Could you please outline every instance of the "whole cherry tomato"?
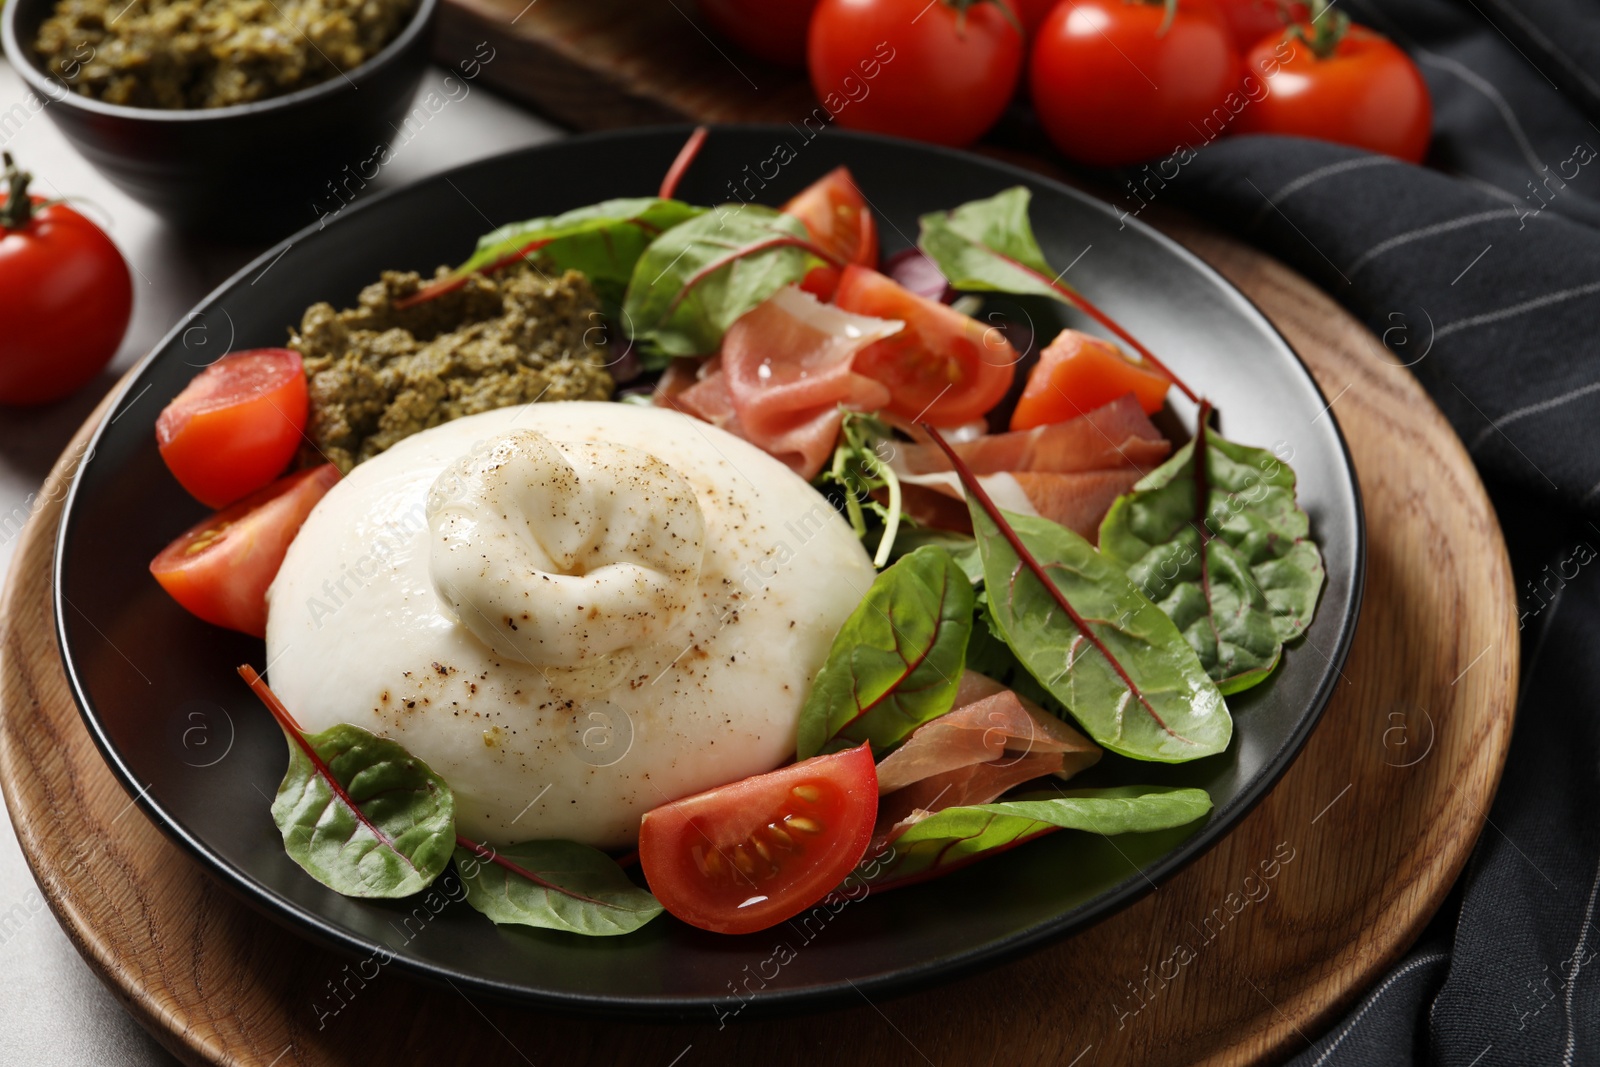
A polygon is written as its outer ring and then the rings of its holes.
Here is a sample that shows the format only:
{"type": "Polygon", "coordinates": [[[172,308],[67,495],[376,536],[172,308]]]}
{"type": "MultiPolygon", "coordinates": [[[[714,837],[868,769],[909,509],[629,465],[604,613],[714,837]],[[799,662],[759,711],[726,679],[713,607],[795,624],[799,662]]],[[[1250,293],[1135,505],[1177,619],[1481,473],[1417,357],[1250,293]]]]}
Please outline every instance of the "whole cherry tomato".
{"type": "Polygon", "coordinates": [[[115,246],[98,227],[72,209],[28,194],[30,175],[17,169],[8,152],[4,158],[6,189],[0,202],[0,405],[37,405],[65,398],[92,380],[115,355],[131,318],[132,288],[128,268],[115,246]]]}
{"type": "Polygon", "coordinates": [[[1143,0],[1075,0],[1055,6],[1038,31],[1032,50],[1030,80],[1033,103],[1049,136],[1066,155],[1085,163],[1114,167],[1172,153],[1178,146],[1212,139],[1230,124],[1233,113],[1224,103],[1230,93],[1238,96],[1243,70],[1225,21],[1206,0],[1177,0],[1170,16],[1165,4],[1143,0]]]}
{"type": "Polygon", "coordinates": [[[1010,10],[998,0],[820,0],[811,21],[808,54],[812,85],[823,106],[841,126],[887,133],[940,144],[962,146],[978,138],[994,124],[1013,96],[1023,61],[1023,37],[1010,10]]]}
{"type": "Polygon", "coordinates": [[[1243,109],[1235,126],[1236,132],[1285,134],[1343,143],[1419,164],[1426,154],[1431,133],[1432,109],[1428,88],[1415,64],[1401,49],[1382,36],[1333,12],[1317,24],[1298,24],[1298,30],[1261,40],[1249,53],[1246,65],[1263,79],[1266,94],[1243,109]]]}
{"type": "Polygon", "coordinates": [[[805,66],[807,35],[811,14],[818,0],[699,0],[699,10],[712,26],[741,47],[760,58],[776,64],[798,68],[805,66]]]}

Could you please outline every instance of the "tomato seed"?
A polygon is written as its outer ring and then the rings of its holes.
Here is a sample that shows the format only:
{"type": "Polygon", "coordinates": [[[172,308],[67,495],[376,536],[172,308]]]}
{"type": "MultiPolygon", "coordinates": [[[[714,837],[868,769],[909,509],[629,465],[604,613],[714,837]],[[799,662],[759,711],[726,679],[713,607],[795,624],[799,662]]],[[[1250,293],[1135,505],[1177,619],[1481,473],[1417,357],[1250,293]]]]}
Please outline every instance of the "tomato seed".
{"type": "Polygon", "coordinates": [[[785,848],[793,847],[793,839],[776,823],[772,823],[765,828],[769,836],[775,840],[779,845],[785,848]]]}
{"type": "Polygon", "coordinates": [[[791,816],[785,820],[787,825],[804,833],[813,834],[821,832],[822,826],[812,819],[802,816],[791,816]]]}
{"type": "Polygon", "coordinates": [[[814,785],[806,784],[793,787],[792,794],[809,803],[816,803],[820,798],[820,791],[814,785]]]}

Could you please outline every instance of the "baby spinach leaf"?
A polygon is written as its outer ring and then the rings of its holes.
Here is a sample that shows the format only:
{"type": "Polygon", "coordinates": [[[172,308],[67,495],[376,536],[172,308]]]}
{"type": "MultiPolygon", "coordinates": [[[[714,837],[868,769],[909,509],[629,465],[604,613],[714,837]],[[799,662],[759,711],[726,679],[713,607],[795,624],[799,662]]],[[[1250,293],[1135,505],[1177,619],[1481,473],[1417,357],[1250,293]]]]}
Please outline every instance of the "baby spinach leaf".
{"type": "Polygon", "coordinates": [[[612,858],[592,847],[568,841],[535,841],[494,849],[465,841],[455,850],[455,863],[465,885],[467,902],[497,924],[521,925],[595,936],[609,936],[633,932],[661,913],[662,907],[650,892],[634,884],[612,858]]]}
{"type": "Polygon", "coordinates": [[[715,353],[726,330],[734,321],[786,285],[800,280],[819,259],[801,220],[755,204],[720,205],[663,233],[648,246],[634,267],[623,303],[623,321],[649,362],[661,367],[669,357],[715,353]]]}
{"type": "Polygon", "coordinates": [[[453,794],[447,784],[422,761],[410,755],[402,745],[353,725],[341,724],[314,735],[288,730],[289,766],[271,809],[289,856],[321,883],[349,897],[401,898],[425,889],[447,866],[455,843],[453,794]]]}
{"type": "Polygon", "coordinates": [[[1301,635],[1313,617],[1324,580],[1323,558],[1309,535],[1309,516],[1296,504],[1294,471],[1270,452],[1233,443],[1209,430],[1204,406],[1196,437],[1114,503],[1100,527],[1101,554],[1123,567],[1137,586],[1172,618],[1224,694],[1244,690],[1266,678],[1278,663],[1284,643],[1301,635]],[[1196,464],[1197,453],[1206,456],[1203,467],[1196,464]]]}
{"type": "Polygon", "coordinates": [[[1109,788],[1054,790],[987,804],[946,808],[918,821],[857,870],[861,877],[876,886],[931,876],[1057,829],[1074,829],[1106,835],[1163,830],[1183,826],[1205,816],[1213,805],[1203,789],[1153,786],[1122,786],[1109,788]]]}
{"type": "Polygon", "coordinates": [[[919,725],[949,711],[955,699],[972,625],[974,595],[971,583],[949,553],[931,545],[907,555],[881,573],[840,630],[802,708],[798,731],[798,755],[801,759],[870,741],[879,753],[901,741],[919,725]]]}
{"type": "Polygon", "coordinates": [[[1133,348],[1147,362],[1172,381],[1189,399],[1199,402],[1194,392],[1119,324],[1061,278],[1061,274],[1050,266],[1033,232],[1029,218],[1030,190],[1018,185],[986,199],[969,202],[951,211],[926,214],[920,220],[919,247],[938,267],[950,284],[958,290],[1000,292],[1048,297],[1080,309],[1133,348]]]}
{"type": "Polygon", "coordinates": [[[1142,594],[1129,578],[1075,533],[1047,519],[1002,513],[966,463],[936,428],[923,424],[930,437],[945,451],[964,486],[983,563],[989,613],[1006,644],[1029,671],[1101,746],[1135,759],[1181,762],[1224,751],[1231,737],[1232,723],[1222,696],[1171,619],[1142,594]]]}

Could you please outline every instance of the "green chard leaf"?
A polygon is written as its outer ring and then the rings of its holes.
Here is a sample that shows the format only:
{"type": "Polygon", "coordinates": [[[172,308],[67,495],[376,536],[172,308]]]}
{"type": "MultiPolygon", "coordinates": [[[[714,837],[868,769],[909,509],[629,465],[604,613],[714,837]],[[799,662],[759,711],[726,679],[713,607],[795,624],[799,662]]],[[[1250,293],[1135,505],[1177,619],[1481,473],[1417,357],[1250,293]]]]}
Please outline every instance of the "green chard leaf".
{"type": "Polygon", "coordinates": [[[1294,471],[1269,451],[1235,444],[1210,431],[1203,410],[1197,437],[1113,504],[1100,528],[1101,553],[1125,569],[1136,585],[1171,617],[1223,693],[1239,692],[1267,678],[1279,660],[1284,644],[1302,634],[1313,618],[1325,576],[1321,554],[1309,535],[1309,516],[1296,504],[1294,471]],[[1196,449],[1204,450],[1205,468],[1197,473],[1196,449]]]}
{"type": "Polygon", "coordinates": [[[289,856],[321,883],[349,897],[401,898],[424,890],[448,865],[455,843],[453,795],[448,785],[422,761],[409,754],[402,745],[352,725],[340,724],[318,734],[295,732],[288,737],[289,765],[271,808],[289,856]]]}
{"type": "Polygon", "coordinates": [[[654,198],[613,199],[557,215],[508,224],[480,238],[473,256],[453,272],[463,276],[525,253],[543,265],[558,271],[573,269],[584,273],[600,292],[609,291],[618,301],[643,251],[661,234],[704,213],[704,209],[673,200],[654,198]]]}
{"type": "Polygon", "coordinates": [[[916,822],[881,852],[865,861],[858,871],[866,882],[878,886],[925,876],[969,863],[987,853],[1001,850],[1055,829],[1074,829],[1106,835],[1163,830],[1183,826],[1205,816],[1213,805],[1203,789],[1151,786],[1122,786],[1097,789],[1065,789],[1029,795],[1013,800],[943,809],[916,822]]]}
{"type": "Polygon", "coordinates": [[[663,908],[650,892],[634,884],[615,860],[595,848],[569,841],[535,841],[494,849],[483,848],[488,854],[465,847],[455,849],[455,863],[465,886],[468,903],[497,924],[529,926],[595,936],[623,935],[638,929],[660,914],[663,908]]]}
{"type": "Polygon", "coordinates": [[[947,212],[936,212],[921,216],[918,245],[956,290],[975,292],[999,292],[1047,297],[1081,310],[1138,353],[1144,361],[1172,381],[1179,390],[1198,404],[1199,397],[1129,332],[1061,278],[1061,273],[1050,266],[1033,232],[1029,218],[1030,190],[1018,185],[986,199],[970,202],[947,212]]]}
{"type": "Polygon", "coordinates": [[[897,744],[920,725],[949,711],[956,696],[973,619],[974,593],[970,581],[947,551],[931,546],[912,552],[881,573],[840,630],[801,710],[797,754],[800,759],[870,741],[878,752],[897,744]]]}
{"type": "Polygon", "coordinates": [[[623,320],[649,361],[660,367],[671,357],[714,353],[731,323],[785,286],[798,281],[820,260],[810,252],[805,225],[798,219],[756,204],[721,205],[663,233],[646,249],[633,270],[623,304],[623,320]]]}
{"type": "Polygon", "coordinates": [[[1183,762],[1224,751],[1231,737],[1232,722],[1222,696],[1175,624],[1118,569],[1076,533],[1046,519],[1005,513],[1005,519],[1072,609],[1065,613],[1056,597],[1021,559],[988,512],[972,499],[969,506],[983,559],[990,614],[1001,636],[1027,670],[1062,703],[1096,743],[1130,758],[1166,762],[1183,762]]]}
{"type": "Polygon", "coordinates": [[[1065,298],[1052,282],[1057,273],[1049,265],[1033,233],[1029,218],[1030,190],[1019,185],[983,200],[973,201],[947,212],[935,212],[920,217],[919,248],[937,265],[953,288],[964,291],[987,291],[1042,296],[1066,302],[1065,298]]]}

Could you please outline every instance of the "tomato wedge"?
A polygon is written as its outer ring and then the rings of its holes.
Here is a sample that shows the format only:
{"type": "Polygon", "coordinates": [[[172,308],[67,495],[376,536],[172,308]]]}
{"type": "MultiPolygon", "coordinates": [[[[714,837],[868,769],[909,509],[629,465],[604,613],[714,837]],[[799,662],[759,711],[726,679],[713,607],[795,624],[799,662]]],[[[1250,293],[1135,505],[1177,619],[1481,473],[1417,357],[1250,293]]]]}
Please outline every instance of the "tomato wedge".
{"type": "Polygon", "coordinates": [[[1161,410],[1171,381],[1159,372],[1126,358],[1112,343],[1066,328],[1040,353],[1040,362],[1032,370],[1011,419],[1010,428],[1015,431],[1071,420],[1132,392],[1147,415],[1161,410]]]}
{"type": "MultiPolygon", "coordinates": [[[[875,220],[847,167],[839,166],[809,186],[783,206],[782,212],[800,219],[805,224],[813,242],[843,262],[876,268],[879,252],[878,236],[875,220]]],[[[811,269],[799,286],[825,301],[832,298],[840,279],[840,270],[828,265],[811,269]]]]}
{"type": "Polygon", "coordinates": [[[905,329],[862,350],[855,358],[853,369],[886,385],[893,396],[886,410],[908,420],[923,420],[940,427],[959,426],[979,419],[1003,399],[1010,387],[1019,355],[1000,333],[942,303],[919,296],[874,270],[852,265],[844,270],[835,298],[836,306],[856,313],[905,322],[905,329]]]}
{"type": "Polygon", "coordinates": [[[267,616],[266,594],[297,532],[315,505],[341,477],[337,467],[330,464],[292,474],[191,528],[156,556],[149,568],[159,583],[181,606],[205,621],[260,637],[265,635],[267,616]]]}
{"type": "Polygon", "coordinates": [[[773,926],[821,900],[850,874],[865,853],[876,817],[878,798],[876,771],[869,745],[865,744],[842,752],[817,757],[675,801],[644,814],[640,827],[639,858],[650,887],[667,911],[693,926],[720,933],[749,933],[773,926]]]}
{"type": "Polygon", "coordinates": [[[201,502],[212,508],[224,507],[267,485],[286,468],[299,446],[308,411],[307,385],[299,354],[288,349],[259,349],[230,353],[206,368],[162,411],[157,421],[157,440],[163,460],[182,486],[201,502]]]}

